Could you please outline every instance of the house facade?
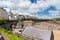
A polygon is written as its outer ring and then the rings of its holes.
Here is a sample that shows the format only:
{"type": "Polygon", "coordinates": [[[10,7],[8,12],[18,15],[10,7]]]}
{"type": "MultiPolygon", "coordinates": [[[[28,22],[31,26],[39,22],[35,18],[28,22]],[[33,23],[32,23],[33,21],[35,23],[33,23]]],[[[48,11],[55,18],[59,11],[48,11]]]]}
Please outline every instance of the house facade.
{"type": "Polygon", "coordinates": [[[0,19],[8,20],[8,14],[5,9],[1,8],[0,9],[0,19]]]}
{"type": "Polygon", "coordinates": [[[14,15],[11,11],[11,9],[9,13],[8,11],[9,20],[17,20],[18,19],[17,15],[14,15]]]}
{"type": "Polygon", "coordinates": [[[24,21],[24,26],[31,26],[32,25],[32,21],[24,21]]]}

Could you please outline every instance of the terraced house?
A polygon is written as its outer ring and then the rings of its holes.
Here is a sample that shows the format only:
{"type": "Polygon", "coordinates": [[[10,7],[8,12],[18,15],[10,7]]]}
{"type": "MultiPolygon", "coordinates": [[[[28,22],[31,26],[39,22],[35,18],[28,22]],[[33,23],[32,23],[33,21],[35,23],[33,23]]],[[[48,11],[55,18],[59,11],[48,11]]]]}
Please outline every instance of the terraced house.
{"type": "Polygon", "coordinates": [[[8,14],[5,9],[1,8],[0,9],[0,19],[3,20],[1,19],[8,20],[8,14]]]}

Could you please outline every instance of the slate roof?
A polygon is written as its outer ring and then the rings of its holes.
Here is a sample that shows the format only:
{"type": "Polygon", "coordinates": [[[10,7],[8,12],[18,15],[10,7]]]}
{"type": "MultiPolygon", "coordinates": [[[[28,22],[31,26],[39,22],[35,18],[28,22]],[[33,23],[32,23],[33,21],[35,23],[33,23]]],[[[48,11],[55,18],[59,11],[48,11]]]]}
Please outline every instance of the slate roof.
{"type": "Polygon", "coordinates": [[[26,36],[30,37],[37,38],[45,40],[50,40],[51,35],[51,31],[47,29],[41,29],[33,27],[26,27],[22,34],[22,36],[26,36]]]}

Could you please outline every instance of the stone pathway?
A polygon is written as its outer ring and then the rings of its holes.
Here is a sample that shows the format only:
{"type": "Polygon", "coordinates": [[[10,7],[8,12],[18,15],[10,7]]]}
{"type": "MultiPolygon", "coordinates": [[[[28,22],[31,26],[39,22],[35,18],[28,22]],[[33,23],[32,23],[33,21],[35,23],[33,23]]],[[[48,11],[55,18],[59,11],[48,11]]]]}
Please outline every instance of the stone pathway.
{"type": "Polygon", "coordinates": [[[7,36],[3,36],[4,38],[4,40],[9,40],[7,36]]]}

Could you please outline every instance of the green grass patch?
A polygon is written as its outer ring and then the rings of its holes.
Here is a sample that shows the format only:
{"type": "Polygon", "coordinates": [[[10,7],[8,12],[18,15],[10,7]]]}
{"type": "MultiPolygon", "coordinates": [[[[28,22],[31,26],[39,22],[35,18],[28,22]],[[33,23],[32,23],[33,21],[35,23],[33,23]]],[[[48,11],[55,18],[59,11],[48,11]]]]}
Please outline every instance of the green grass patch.
{"type": "Polygon", "coordinates": [[[5,36],[10,40],[23,40],[23,38],[19,37],[16,36],[12,34],[8,34],[8,32],[4,32],[6,31],[4,29],[0,29],[0,33],[3,33],[1,34],[5,36]]]}

